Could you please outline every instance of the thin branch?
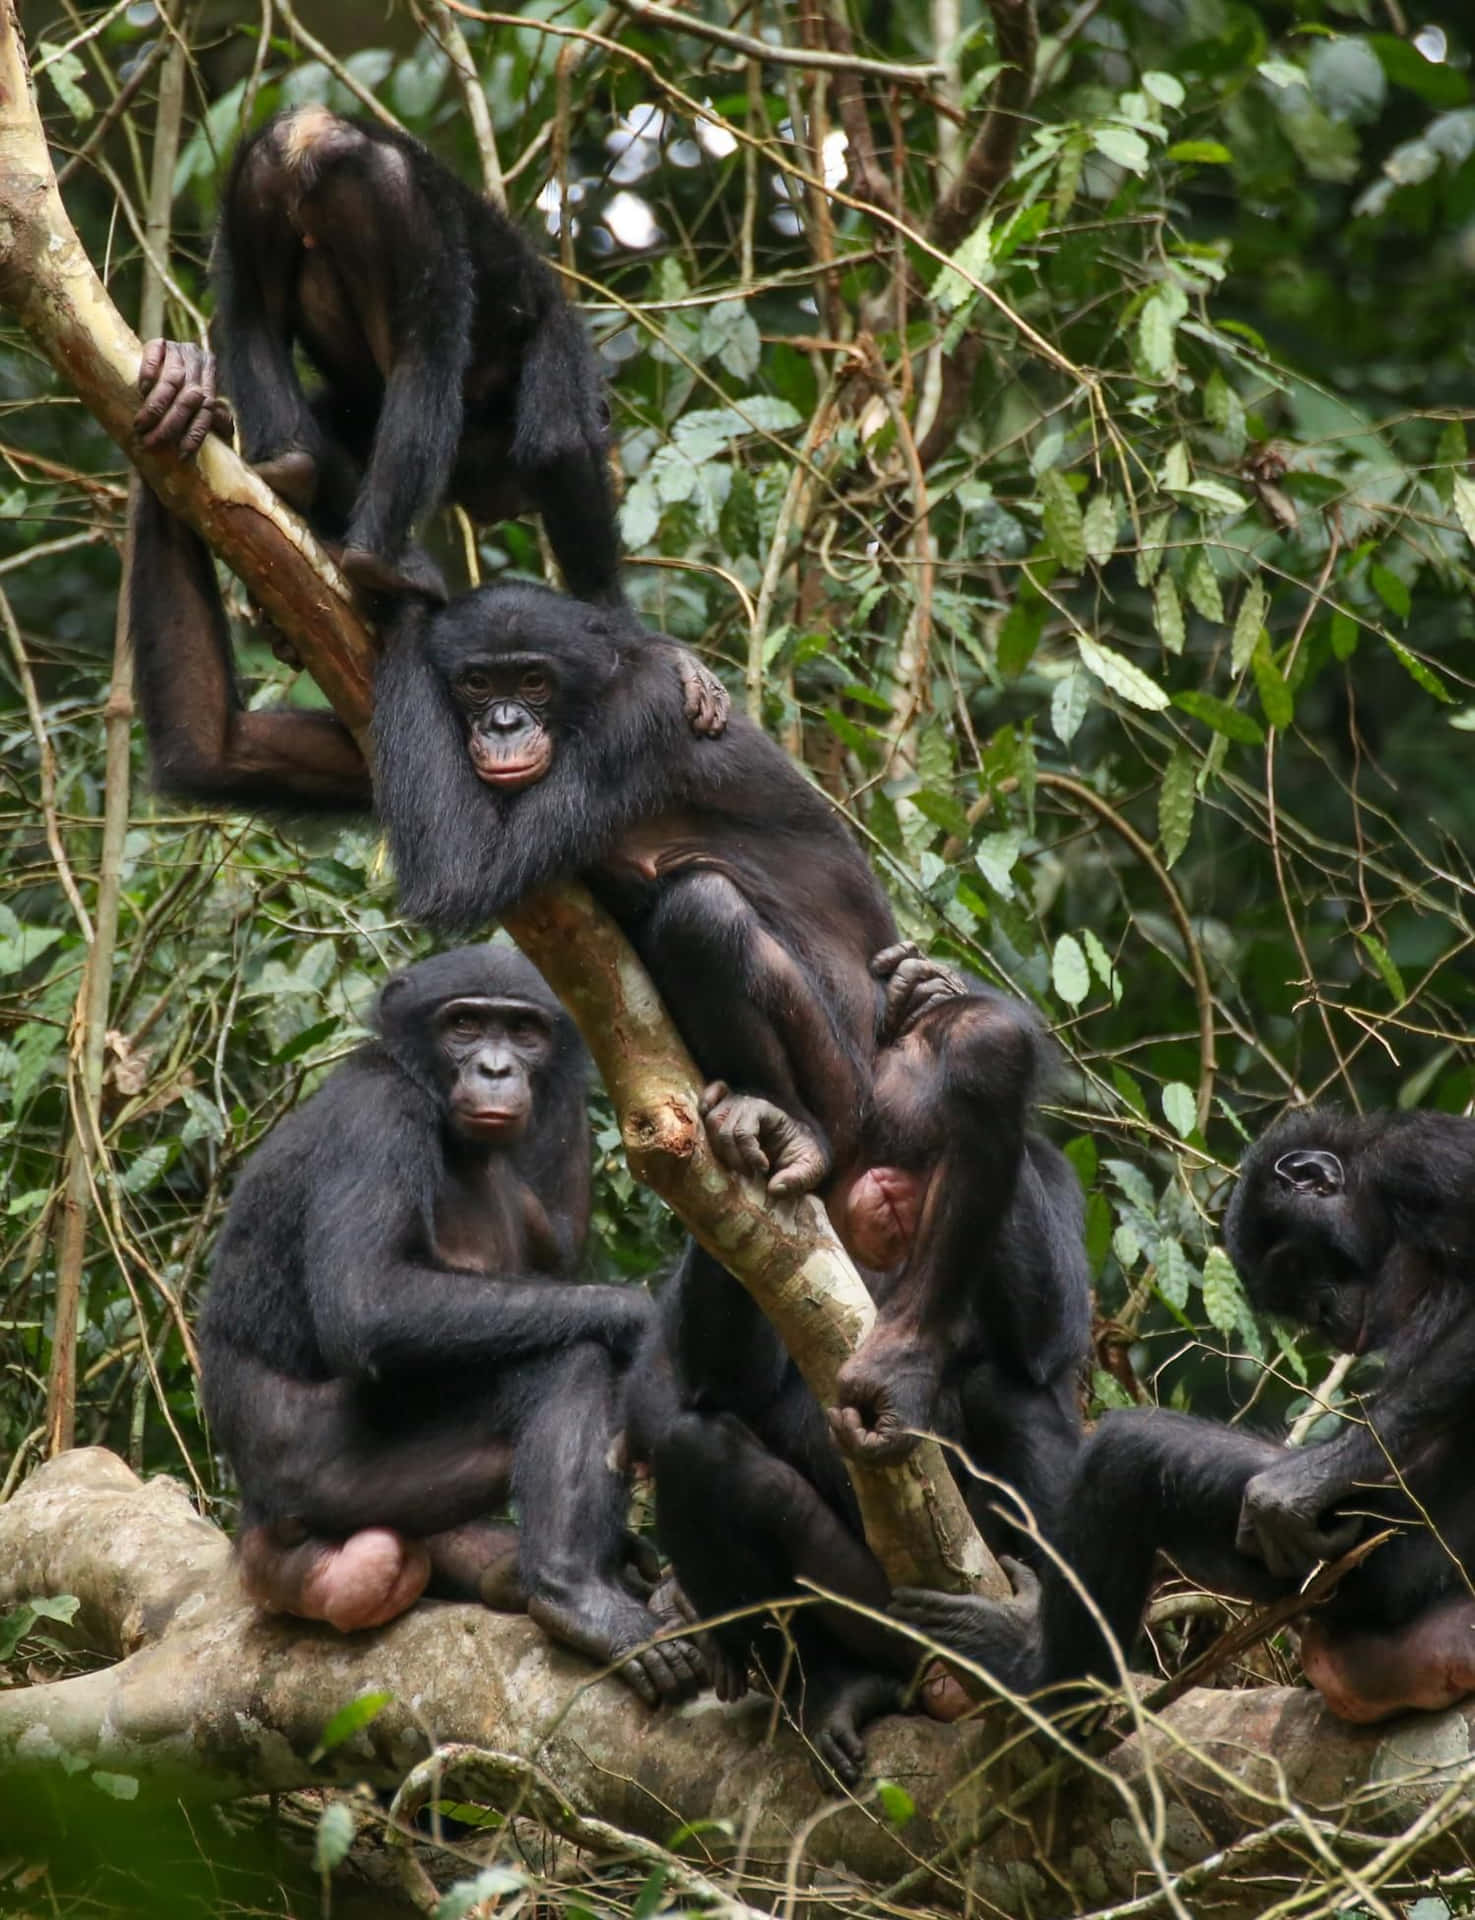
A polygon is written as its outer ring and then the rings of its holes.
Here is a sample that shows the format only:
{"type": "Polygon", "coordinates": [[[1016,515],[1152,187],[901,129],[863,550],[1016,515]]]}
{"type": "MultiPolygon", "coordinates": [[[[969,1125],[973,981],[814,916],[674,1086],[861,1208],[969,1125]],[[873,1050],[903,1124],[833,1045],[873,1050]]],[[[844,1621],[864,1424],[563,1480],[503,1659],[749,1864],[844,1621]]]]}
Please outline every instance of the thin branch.
{"type": "Polygon", "coordinates": [[[772,65],[865,75],[899,85],[926,89],[946,73],[941,63],[896,63],[848,53],[840,54],[822,49],[775,45],[766,41],[647,0],[615,0],[619,10],[638,23],[698,38],[772,65]]]}
{"type": "Polygon", "coordinates": [[[477,148],[486,196],[498,207],[506,209],[506,193],[488,101],[467,42],[455,15],[443,0],[424,0],[429,33],[447,55],[465,106],[477,148]]]}

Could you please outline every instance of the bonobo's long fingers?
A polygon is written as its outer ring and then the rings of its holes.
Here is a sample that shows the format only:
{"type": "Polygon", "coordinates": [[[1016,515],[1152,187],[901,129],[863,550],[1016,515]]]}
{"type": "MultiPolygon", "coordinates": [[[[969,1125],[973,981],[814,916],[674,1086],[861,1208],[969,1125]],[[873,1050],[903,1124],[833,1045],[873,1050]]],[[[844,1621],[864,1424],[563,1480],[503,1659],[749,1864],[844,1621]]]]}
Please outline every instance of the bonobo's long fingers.
{"type": "Polygon", "coordinates": [[[739,1174],[761,1179],[768,1173],[769,1161],[759,1141],[758,1120],[751,1103],[731,1094],[726,1082],[716,1081],[703,1088],[698,1104],[713,1152],[722,1165],[739,1174]]]}
{"type": "Polygon", "coordinates": [[[875,956],[870,964],[874,976],[887,980],[886,994],[878,1035],[879,1043],[887,1046],[903,1036],[928,1009],[942,1000],[967,995],[967,983],[955,969],[921,954],[913,943],[901,943],[875,956]]]}
{"type": "Polygon", "coordinates": [[[722,682],[694,656],[682,651],[676,654],[676,665],[683,691],[685,715],[693,733],[705,737],[719,737],[726,728],[730,707],[730,698],[722,682]]]}
{"type": "Polygon", "coordinates": [[[139,384],[143,398],[135,418],[135,431],[145,447],[173,449],[183,460],[194,456],[210,432],[230,432],[230,409],[215,394],[215,360],[208,351],[191,343],[156,339],[146,344],[140,364],[139,384]]]}

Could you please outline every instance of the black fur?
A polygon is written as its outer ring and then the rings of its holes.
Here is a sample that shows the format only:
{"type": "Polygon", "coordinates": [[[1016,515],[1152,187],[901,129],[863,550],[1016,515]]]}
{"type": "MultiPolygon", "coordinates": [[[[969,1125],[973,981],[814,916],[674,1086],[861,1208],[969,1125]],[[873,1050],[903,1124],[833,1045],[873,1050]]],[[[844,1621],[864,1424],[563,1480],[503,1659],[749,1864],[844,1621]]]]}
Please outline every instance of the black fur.
{"type": "Polygon", "coordinates": [[[391,585],[413,527],[443,496],[457,501],[478,521],[490,522],[536,506],[572,591],[617,605],[619,549],[607,463],[608,412],[594,354],[551,269],[507,217],[450,173],[419,142],[368,119],[344,119],[312,106],[279,115],[241,145],[230,171],[214,256],[217,310],[213,334],[227,392],[239,412],[246,458],[269,469],[291,456],[308,456],[312,472],[282,489],[316,488],[308,507],[319,530],[386,568],[370,585],[391,585]],[[305,397],[292,363],[299,347],[325,383],[313,401],[305,397]]]}

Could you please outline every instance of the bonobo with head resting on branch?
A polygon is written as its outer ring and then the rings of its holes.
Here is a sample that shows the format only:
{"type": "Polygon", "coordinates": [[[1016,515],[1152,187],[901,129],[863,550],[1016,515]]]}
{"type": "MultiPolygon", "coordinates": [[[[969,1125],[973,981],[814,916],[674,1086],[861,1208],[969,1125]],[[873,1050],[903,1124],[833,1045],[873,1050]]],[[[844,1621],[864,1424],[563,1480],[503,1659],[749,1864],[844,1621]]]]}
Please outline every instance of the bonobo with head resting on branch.
{"type": "Polygon", "coordinates": [[[628,1488],[610,1462],[623,1424],[625,1373],[652,1315],[643,1289],[574,1282],[588,1228],[590,1184],[585,1055],[572,1023],[530,963],[513,949],[487,945],[441,954],[390,979],[375,1005],[375,1036],[262,1141],[243,1170],[217,1244],[200,1330],[205,1409],[243,1492],[240,1562],[249,1592],[270,1609],[327,1621],[345,1631],[383,1624],[425,1591],[526,1610],[553,1639],[613,1665],[647,1703],[684,1698],[705,1678],[696,1651],[682,1639],[650,1645],[662,1626],[644,1604],[623,1525],[628,1488]],[[518,1505],[517,1531],[491,1519],[511,1496],[518,1505]]]}
{"type": "Polygon", "coordinates": [[[594,353],[552,270],[510,221],[402,132],[311,104],[279,114],[241,144],[230,171],[212,260],[218,303],[213,333],[225,389],[240,416],[245,457],[341,551],[343,569],[355,582],[380,591],[408,584],[443,594],[434,567],[409,541],[414,526],[444,497],[458,501],[477,522],[490,523],[536,507],[571,591],[601,603],[619,604],[619,544],[607,464],[608,410],[594,353]],[[321,390],[309,401],[293,362],[298,347],[322,379],[321,390]]]}
{"type": "MultiPolygon", "coordinates": [[[[1225,1221],[1225,1244],[1256,1306],[1305,1326],[1348,1354],[1383,1351],[1383,1378],[1360,1415],[1348,1418],[1335,1438],[1294,1450],[1200,1418],[1150,1411],[1108,1413],[1086,1448],[1066,1500],[1060,1547],[1122,1649],[1134,1642],[1160,1550],[1208,1588],[1266,1600],[1294,1592],[1316,1563],[1337,1557],[1370,1532],[1397,1531],[1347,1574],[1302,1635],[1302,1664],[1335,1713],[1371,1722],[1408,1707],[1443,1707],[1475,1689],[1475,1606],[1466,1569],[1475,1567],[1475,1508],[1467,1451],[1475,1444],[1475,1120],[1431,1113],[1347,1115],[1302,1110],[1281,1120],[1247,1153],[1225,1221]]],[[[1038,1587],[1027,1576],[1015,1602],[993,1603],[918,1592],[899,1595],[893,1611],[1026,1691],[1090,1678],[1115,1681],[1118,1666],[1097,1622],[1059,1571],[1046,1569],[1038,1587]]]]}

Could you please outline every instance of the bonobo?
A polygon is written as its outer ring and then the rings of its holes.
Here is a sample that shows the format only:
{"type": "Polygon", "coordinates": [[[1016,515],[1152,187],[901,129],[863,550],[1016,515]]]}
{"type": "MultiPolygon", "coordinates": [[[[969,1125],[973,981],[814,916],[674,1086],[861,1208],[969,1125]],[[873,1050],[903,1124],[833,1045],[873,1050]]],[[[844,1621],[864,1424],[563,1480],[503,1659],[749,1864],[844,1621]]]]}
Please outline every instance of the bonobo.
{"type": "MultiPolygon", "coordinates": [[[[172,516],[146,485],[135,490],[129,620],[137,687],[157,785],[169,793],[204,802],[257,809],[367,811],[375,799],[369,772],[351,733],[331,712],[302,708],[248,709],[237,685],[230,635],[209,549],[185,522],[172,516]]],[[[135,429],[144,445],[189,458],[228,417],[215,392],[215,365],[211,355],[190,344],[155,339],[144,346],[135,429]]],[[[726,722],[728,699],[720,683],[683,648],[662,642],[660,657],[679,692],[684,720],[695,733],[719,733],[726,722]]]]}
{"type": "MultiPolygon", "coordinates": [[[[1160,1549],[1203,1585],[1261,1600],[1294,1591],[1311,1566],[1344,1552],[1368,1531],[1399,1530],[1344,1577],[1332,1599],[1312,1617],[1301,1646],[1306,1673],[1341,1717],[1370,1722],[1408,1707],[1442,1707],[1475,1689],[1475,1607],[1465,1569],[1475,1551],[1475,1502],[1468,1465],[1475,1434],[1475,1285],[1475,1120],[1432,1114],[1343,1115],[1305,1111],[1285,1117],[1246,1156],[1225,1221],[1225,1244],[1256,1306],[1305,1325],[1345,1352],[1384,1351],[1383,1380],[1364,1411],[1331,1440],[1296,1451],[1186,1415],[1134,1412],[1108,1414],[1087,1447],[1065,1503],[1061,1548],[1124,1650],[1135,1637],[1160,1549]]],[[[1019,1599],[999,1605],[921,1593],[900,1595],[893,1611],[1027,1690],[1083,1677],[1116,1678],[1116,1666],[1097,1627],[1060,1575],[1045,1571],[1037,1594],[1027,1578],[1019,1599]]]]}
{"type": "MultiPolygon", "coordinates": [[[[911,1440],[896,1425],[917,1378],[929,1380],[922,1421],[961,1446],[977,1469],[1008,1483],[1045,1533],[1053,1533],[1080,1439],[1078,1393],[1090,1332],[1080,1188],[1065,1158],[1028,1126],[1044,1040],[1029,1010],[900,945],[873,963],[887,990],[872,1085],[863,1116],[857,1167],[830,1195],[831,1214],[879,1304],[881,1331],[841,1373],[841,1406],[826,1419],[768,1323],[736,1281],[693,1248],[662,1298],[661,1333],[638,1362],[629,1397],[632,1446],[652,1467],[659,1534],[691,1611],[700,1617],[795,1596],[804,1578],[879,1611],[887,1603],[887,1579],[867,1547],[837,1441],[867,1457],[892,1457],[911,1440]]],[[[916,1649],[847,1608],[827,1604],[796,1612],[790,1629],[798,1656],[790,1687],[818,1756],[847,1785],[863,1771],[865,1721],[901,1705],[916,1649]]],[[[784,1635],[760,1614],[713,1628],[710,1662],[721,1697],[741,1696],[754,1661],[773,1679],[786,1668],[784,1635]]],[[[999,1488],[959,1473],[972,1513],[992,1546],[1030,1553],[999,1488]]]]}
{"type": "Polygon", "coordinates": [[[490,1604],[521,1605],[552,1638],[618,1670],[648,1704],[686,1697],[704,1678],[695,1649],[681,1639],[649,1645],[661,1627],[630,1582],[623,1477],[609,1464],[623,1423],[623,1377],[651,1316],[648,1298],[634,1287],[574,1283],[589,1217],[590,1163],[583,1052],[572,1024],[533,968],[514,950],[483,946],[438,955],[390,979],[376,1004],[376,1035],[266,1137],[242,1172],[216,1250],[200,1331],[205,1409],[242,1489],[241,1569],[260,1604],[350,1630],[380,1625],[408,1608],[425,1588],[490,1604]],[[518,1504],[518,1531],[492,1521],[509,1496],[518,1504]]]}
{"type": "Polygon", "coordinates": [[[240,146],[229,174],[213,258],[218,308],[213,334],[226,390],[240,417],[245,457],[328,538],[342,543],[344,571],[371,589],[439,585],[425,557],[406,546],[413,526],[446,495],[478,521],[488,523],[536,507],[571,590],[589,599],[619,603],[619,547],[607,461],[608,414],[594,353],[553,272],[511,222],[403,133],[310,104],[278,115],[240,146]],[[293,364],[297,346],[322,378],[322,390],[309,402],[293,364]]]}

